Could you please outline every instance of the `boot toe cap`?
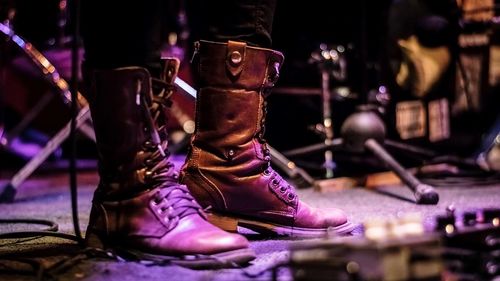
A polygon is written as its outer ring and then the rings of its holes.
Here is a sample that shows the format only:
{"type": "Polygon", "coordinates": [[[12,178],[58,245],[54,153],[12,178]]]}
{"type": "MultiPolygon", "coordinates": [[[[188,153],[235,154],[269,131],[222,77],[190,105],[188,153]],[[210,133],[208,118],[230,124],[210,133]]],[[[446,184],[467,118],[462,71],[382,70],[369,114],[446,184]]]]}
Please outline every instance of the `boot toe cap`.
{"type": "Polygon", "coordinates": [[[323,228],[336,227],[344,224],[348,222],[347,216],[341,209],[335,208],[322,209],[311,207],[305,203],[301,202],[297,211],[296,219],[295,223],[297,227],[312,228],[323,228]]]}
{"type": "Polygon", "coordinates": [[[211,253],[224,252],[242,249],[248,248],[249,244],[248,240],[244,236],[237,234],[229,233],[219,229],[217,229],[211,232],[206,232],[202,235],[198,235],[198,237],[194,237],[191,241],[192,244],[197,246],[206,251],[205,253],[211,253]]]}
{"type": "Polygon", "coordinates": [[[176,227],[162,238],[159,247],[188,254],[214,254],[237,250],[248,248],[249,244],[248,240],[242,235],[226,232],[211,224],[199,216],[197,215],[192,215],[182,219],[176,227]]]}
{"type": "Polygon", "coordinates": [[[336,208],[329,208],[322,211],[324,215],[325,219],[325,224],[328,226],[336,226],[344,224],[348,222],[347,216],[343,210],[336,208]]]}

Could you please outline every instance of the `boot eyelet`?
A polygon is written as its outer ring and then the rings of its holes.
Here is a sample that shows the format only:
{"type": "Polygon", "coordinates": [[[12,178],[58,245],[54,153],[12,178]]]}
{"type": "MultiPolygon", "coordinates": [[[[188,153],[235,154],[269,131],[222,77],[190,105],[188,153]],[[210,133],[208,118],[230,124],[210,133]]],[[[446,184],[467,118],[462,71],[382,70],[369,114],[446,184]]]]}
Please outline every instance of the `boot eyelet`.
{"type": "Polygon", "coordinates": [[[274,62],[271,69],[270,74],[267,78],[268,82],[270,85],[271,86],[275,84],[279,78],[279,74],[280,64],[279,62],[274,62]]]}
{"type": "Polygon", "coordinates": [[[144,178],[146,181],[151,180],[154,174],[152,171],[148,170],[146,170],[144,176],[144,178]]]}
{"type": "Polygon", "coordinates": [[[156,148],[156,147],[152,142],[148,140],[149,141],[145,141],[143,147],[144,145],[145,150],[148,150],[149,151],[156,148]]]}
{"type": "Polygon", "coordinates": [[[280,188],[280,192],[283,193],[285,193],[287,189],[285,186],[281,186],[280,188]]]}
{"type": "Polygon", "coordinates": [[[162,200],[163,199],[156,198],[152,200],[152,205],[156,206],[160,204],[162,200]]]}
{"type": "Polygon", "coordinates": [[[271,182],[271,185],[275,187],[277,187],[279,185],[279,181],[277,179],[273,179],[271,182]]]}
{"type": "Polygon", "coordinates": [[[263,172],[264,175],[266,176],[270,176],[271,175],[271,171],[268,167],[268,169],[265,169],[263,172]]]}
{"type": "Polygon", "coordinates": [[[288,199],[291,200],[293,200],[295,198],[295,194],[291,193],[288,194],[288,199]]]}
{"type": "Polygon", "coordinates": [[[243,58],[242,59],[242,54],[238,51],[234,51],[229,55],[229,59],[232,65],[237,66],[241,63],[243,58]]]}

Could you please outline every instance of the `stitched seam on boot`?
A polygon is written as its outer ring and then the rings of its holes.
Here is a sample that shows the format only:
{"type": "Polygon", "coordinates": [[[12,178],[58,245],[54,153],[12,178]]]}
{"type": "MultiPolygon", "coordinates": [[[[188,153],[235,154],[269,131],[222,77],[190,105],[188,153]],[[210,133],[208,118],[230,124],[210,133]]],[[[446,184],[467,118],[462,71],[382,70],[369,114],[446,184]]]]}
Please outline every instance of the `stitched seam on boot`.
{"type": "Polygon", "coordinates": [[[187,178],[191,173],[191,178],[193,174],[198,173],[199,177],[205,184],[209,186],[211,190],[209,190],[203,185],[199,185],[204,191],[208,193],[210,198],[211,191],[214,191],[218,193],[220,198],[222,199],[224,209],[227,209],[227,204],[225,199],[222,193],[217,186],[204,175],[200,169],[198,164],[201,153],[201,149],[193,145],[191,151],[191,156],[189,160],[188,159],[189,164],[187,165],[186,170],[187,178]]]}
{"type": "Polygon", "coordinates": [[[262,211],[258,213],[266,215],[266,214],[273,215],[277,216],[276,215],[286,218],[284,219],[289,219],[293,221],[293,224],[289,225],[293,227],[295,225],[296,215],[295,213],[291,214],[290,212],[284,211],[275,211],[269,210],[271,211],[262,211]]]}
{"type": "MultiPolygon", "coordinates": [[[[254,125],[255,125],[254,130],[254,135],[257,136],[257,133],[259,129],[262,130],[261,125],[260,123],[262,122],[263,114],[263,110],[264,102],[262,94],[261,94],[259,90],[257,93],[259,98],[259,103],[257,109],[257,119],[254,125]]],[[[263,132],[258,132],[261,133],[263,132]]]]}
{"type": "MultiPolygon", "coordinates": [[[[262,93],[267,86],[268,88],[269,78],[269,73],[270,61],[271,61],[269,57],[268,56],[266,63],[265,71],[262,82],[261,87],[260,93],[261,91],[262,93]]],[[[262,94],[261,95],[262,97],[262,94]]]]}
{"type": "MultiPolygon", "coordinates": [[[[255,138],[259,136],[258,135],[257,133],[258,129],[262,130],[261,125],[261,121],[263,117],[263,114],[262,109],[264,105],[263,104],[263,98],[262,94],[258,93],[259,97],[259,105],[257,109],[257,119],[254,130],[254,136],[252,139],[254,149],[256,157],[261,160],[264,160],[264,158],[261,150],[262,150],[262,144],[255,138]]],[[[260,131],[259,134],[261,133],[260,131]]]]}
{"type": "Polygon", "coordinates": [[[194,146],[192,146],[190,158],[188,162],[189,162],[188,168],[189,167],[193,167],[198,168],[198,164],[197,164],[199,159],[200,153],[200,149],[194,146]]]}
{"type": "Polygon", "coordinates": [[[106,236],[108,236],[109,238],[110,232],[109,227],[109,223],[108,216],[106,210],[102,204],[98,204],[100,205],[99,207],[101,208],[103,217],[104,217],[105,229],[106,236]]]}
{"type": "MultiPolygon", "coordinates": [[[[213,191],[217,192],[220,197],[221,198],[225,209],[228,209],[228,207],[225,199],[222,192],[221,191],[217,186],[217,185],[208,179],[201,170],[197,167],[196,168],[196,169],[200,176],[204,181],[213,191]]],[[[203,188],[208,192],[202,185],[201,187],[203,188]]]]}
{"type": "Polygon", "coordinates": [[[97,217],[94,221],[94,225],[90,226],[89,231],[96,233],[98,236],[103,234],[107,237],[109,238],[110,233],[109,226],[109,222],[105,207],[101,204],[93,203],[93,208],[95,207],[97,213],[97,217]]]}

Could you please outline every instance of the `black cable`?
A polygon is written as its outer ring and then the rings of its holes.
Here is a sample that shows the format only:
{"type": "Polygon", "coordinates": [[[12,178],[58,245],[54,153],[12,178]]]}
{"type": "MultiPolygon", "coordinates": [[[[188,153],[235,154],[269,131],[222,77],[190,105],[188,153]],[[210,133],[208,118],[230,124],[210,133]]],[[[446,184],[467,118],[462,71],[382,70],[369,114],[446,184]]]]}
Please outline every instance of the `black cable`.
{"type": "MultiPolygon", "coordinates": [[[[49,227],[45,229],[42,230],[45,231],[56,231],[58,230],[58,226],[57,224],[53,222],[48,220],[32,219],[0,219],[0,224],[18,224],[22,223],[31,224],[36,224],[45,225],[49,227]]],[[[0,233],[1,237],[2,233],[0,233]]]]}
{"type": "Polygon", "coordinates": [[[0,239],[12,239],[27,238],[35,236],[44,237],[54,237],[59,238],[66,239],[78,242],[78,238],[74,235],[65,233],[58,232],[44,231],[21,231],[17,232],[0,233],[0,239]]]}
{"type": "Polygon", "coordinates": [[[368,0],[361,0],[359,14],[360,12],[360,36],[359,40],[360,48],[360,54],[361,70],[359,76],[360,76],[358,80],[360,83],[360,91],[362,98],[361,97],[362,104],[368,104],[368,87],[369,89],[367,78],[368,80],[368,45],[367,47],[368,41],[367,34],[368,28],[367,24],[368,22],[367,18],[368,0]]]}
{"type": "Polygon", "coordinates": [[[34,237],[38,237],[47,236],[54,237],[76,241],[78,242],[78,238],[74,235],[63,233],[57,232],[59,228],[57,224],[53,222],[48,220],[32,219],[0,219],[0,224],[35,224],[44,225],[48,227],[40,230],[28,231],[16,231],[10,232],[0,233],[0,240],[11,239],[17,239],[34,237]]]}
{"type": "Polygon", "coordinates": [[[71,82],[70,86],[71,98],[71,124],[70,137],[71,149],[69,165],[71,198],[72,214],[74,231],[80,245],[84,244],[83,238],[80,229],[78,215],[77,184],[76,161],[76,120],[78,105],[77,107],[78,101],[79,53],[79,46],[80,0],[73,0],[72,10],[73,20],[73,36],[71,52],[72,57],[71,62],[72,67],[71,72],[71,82]]]}
{"type": "MultiPolygon", "coordinates": [[[[7,53],[6,42],[0,42],[0,140],[3,139],[5,131],[6,122],[5,111],[6,108],[4,98],[5,95],[3,87],[6,85],[6,70],[5,72],[6,61],[5,54],[7,53]]],[[[0,147],[1,149],[2,145],[0,142],[0,147]]]]}

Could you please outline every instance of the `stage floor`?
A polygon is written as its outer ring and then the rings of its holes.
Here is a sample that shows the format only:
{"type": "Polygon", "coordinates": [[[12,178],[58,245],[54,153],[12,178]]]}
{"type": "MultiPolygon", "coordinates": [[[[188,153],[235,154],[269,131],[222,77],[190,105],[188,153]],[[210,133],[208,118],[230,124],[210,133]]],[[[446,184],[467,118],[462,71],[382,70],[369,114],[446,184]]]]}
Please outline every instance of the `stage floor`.
{"type": "MultiPolygon", "coordinates": [[[[472,183],[437,187],[441,200],[437,206],[417,205],[413,202],[413,196],[406,187],[398,186],[387,186],[377,191],[360,187],[325,193],[318,192],[311,188],[298,190],[301,199],[314,206],[322,208],[337,207],[344,209],[353,222],[360,223],[372,217],[395,218],[402,214],[416,212],[421,214],[428,229],[432,228],[437,215],[445,214],[447,207],[454,206],[457,213],[475,209],[500,206],[500,184],[486,184],[476,185],[472,183]]],[[[121,262],[105,259],[84,259],[57,272],[49,272],[57,280],[245,280],[271,280],[271,273],[268,269],[281,262],[286,262],[289,256],[289,246],[297,240],[281,238],[271,238],[248,234],[251,245],[258,255],[256,260],[246,267],[242,268],[214,270],[193,270],[175,266],[153,266],[132,262],[121,262]]],[[[66,172],[33,176],[19,188],[14,203],[8,204],[0,204],[0,219],[27,218],[51,220],[59,224],[59,232],[73,233],[72,219],[70,206],[69,179],[66,172]]],[[[36,275],[30,267],[20,263],[12,263],[3,258],[16,254],[26,258],[40,257],[36,259],[46,268],[75,254],[75,246],[69,241],[53,238],[0,241],[0,280],[34,280],[36,275]],[[27,271],[21,274],[16,270],[27,271]]],[[[87,224],[91,198],[98,179],[95,171],[79,172],[78,183],[78,204],[80,228],[84,231],[87,224]]],[[[33,230],[31,226],[15,226],[7,224],[0,226],[0,232],[12,231],[20,228],[33,230]]],[[[292,280],[290,269],[284,268],[279,271],[279,280],[292,280]]]]}

